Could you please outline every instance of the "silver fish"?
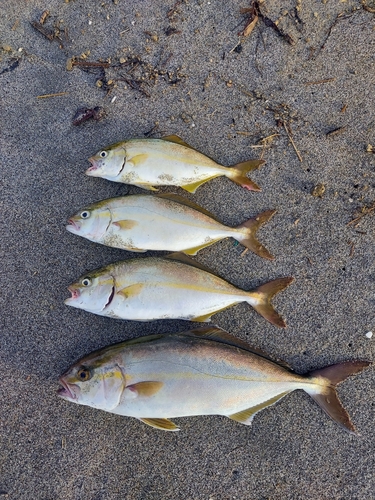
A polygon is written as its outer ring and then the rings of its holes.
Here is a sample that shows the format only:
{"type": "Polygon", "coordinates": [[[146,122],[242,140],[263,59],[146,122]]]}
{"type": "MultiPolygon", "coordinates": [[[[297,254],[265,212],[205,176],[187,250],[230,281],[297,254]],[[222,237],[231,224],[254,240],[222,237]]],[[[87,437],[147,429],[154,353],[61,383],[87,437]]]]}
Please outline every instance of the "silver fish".
{"type": "Polygon", "coordinates": [[[116,414],[136,418],[155,428],[174,432],[180,429],[169,419],[176,417],[207,415],[222,415],[246,425],[250,425],[255,414],[265,408],[272,405],[292,391],[302,389],[310,395],[327,414],[347,431],[354,432],[354,427],[348,414],[339,401],[335,386],[348,376],[360,372],[371,363],[364,361],[346,362],[316,370],[302,377],[269,359],[266,354],[252,348],[244,342],[218,328],[203,328],[178,334],[149,336],[116,344],[97,351],[81,359],[69,368],[59,379],[61,386],[57,395],[68,401],[96,408],[116,414]]]}
{"type": "Polygon", "coordinates": [[[82,236],[92,241],[114,247],[137,252],[143,252],[149,250],[166,250],[194,255],[200,250],[224,238],[232,237],[263,258],[274,259],[268,251],[256,238],[256,230],[274,215],[276,211],[268,210],[234,228],[223,225],[211,214],[194,203],[180,196],[170,193],[155,196],[143,195],[134,195],[109,199],[98,202],[86,207],[70,218],[66,227],[69,232],[82,236]]]}
{"type": "Polygon", "coordinates": [[[176,135],[165,137],[161,139],[132,139],[114,144],[100,151],[89,159],[91,167],[87,169],[86,175],[104,178],[116,182],[134,185],[149,190],[156,190],[154,186],[179,186],[192,193],[202,184],[211,179],[224,175],[234,182],[249,190],[260,191],[259,186],[246,176],[247,172],[254,170],[265,162],[261,160],[252,160],[234,165],[230,168],[222,166],[193,148],[176,135]]]}
{"type": "Polygon", "coordinates": [[[68,288],[72,296],[65,300],[65,304],[100,315],[123,319],[143,321],[171,318],[208,322],[213,314],[240,302],[247,302],[261,315],[276,326],[285,327],[285,322],[272,306],[271,300],[274,295],[284,289],[293,281],[292,277],[277,279],[265,284],[252,291],[243,291],[211,273],[208,269],[183,254],[172,254],[167,258],[159,258],[131,259],[111,264],[101,269],[87,273],[68,288]]]}

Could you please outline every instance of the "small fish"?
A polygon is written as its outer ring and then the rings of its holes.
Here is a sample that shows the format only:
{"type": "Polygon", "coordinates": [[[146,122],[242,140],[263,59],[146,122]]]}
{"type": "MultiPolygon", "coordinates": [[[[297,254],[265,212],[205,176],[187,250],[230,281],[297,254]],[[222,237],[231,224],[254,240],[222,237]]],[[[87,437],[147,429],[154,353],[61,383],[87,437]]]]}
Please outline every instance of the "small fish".
{"type": "Polygon", "coordinates": [[[158,139],[135,139],[117,143],[110,146],[89,159],[91,166],[85,173],[90,176],[104,178],[116,182],[134,185],[149,190],[156,190],[154,186],[179,186],[192,193],[202,184],[216,177],[225,176],[248,190],[260,191],[260,187],[247,177],[246,173],[251,171],[263,164],[264,160],[252,160],[237,164],[229,168],[221,165],[194,149],[177,136],[173,135],[158,139]]]}
{"type": "Polygon", "coordinates": [[[233,237],[258,255],[267,259],[274,259],[268,251],[256,238],[256,230],[274,215],[276,211],[270,210],[265,212],[235,228],[225,226],[216,220],[213,215],[192,202],[177,195],[167,193],[155,196],[143,195],[134,195],[104,200],[86,207],[70,218],[66,227],[69,232],[82,236],[92,241],[114,247],[137,252],[144,252],[148,250],[166,250],[176,252],[182,251],[187,254],[194,255],[200,250],[224,238],[233,237]]]}
{"type": "Polygon", "coordinates": [[[246,302],[271,323],[280,327],[285,327],[285,322],[272,306],[271,301],[272,297],[285,288],[293,281],[292,277],[277,279],[267,283],[252,291],[243,291],[211,273],[208,269],[183,254],[172,254],[165,258],[156,258],[132,259],[111,264],[103,268],[87,273],[68,288],[72,296],[64,301],[67,305],[82,309],[99,315],[128,320],[147,321],[159,319],[181,319],[193,321],[209,322],[212,315],[240,302],[246,302]]]}
{"type": "Polygon", "coordinates": [[[355,429],[348,414],[339,400],[335,386],[350,375],[360,372],[371,363],[364,361],[350,361],[326,367],[301,376],[270,359],[267,354],[253,348],[243,341],[218,328],[214,327],[192,330],[178,334],[152,335],[119,343],[94,352],[76,362],[59,379],[61,386],[57,394],[65,400],[99,409],[116,414],[136,418],[152,427],[167,431],[180,430],[169,418],[204,415],[222,415],[246,425],[250,425],[256,413],[273,404],[294,390],[301,389],[308,393],[331,418],[347,431],[354,433],[355,429]]]}

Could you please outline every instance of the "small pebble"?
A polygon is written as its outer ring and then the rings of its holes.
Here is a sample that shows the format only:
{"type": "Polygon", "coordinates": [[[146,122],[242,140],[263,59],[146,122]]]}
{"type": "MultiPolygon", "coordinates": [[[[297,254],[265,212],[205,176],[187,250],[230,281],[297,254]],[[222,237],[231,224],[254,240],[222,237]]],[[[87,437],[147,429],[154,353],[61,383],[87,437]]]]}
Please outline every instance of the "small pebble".
{"type": "Polygon", "coordinates": [[[369,339],[371,339],[373,334],[373,333],[374,332],[370,331],[366,333],[366,337],[369,339]]]}

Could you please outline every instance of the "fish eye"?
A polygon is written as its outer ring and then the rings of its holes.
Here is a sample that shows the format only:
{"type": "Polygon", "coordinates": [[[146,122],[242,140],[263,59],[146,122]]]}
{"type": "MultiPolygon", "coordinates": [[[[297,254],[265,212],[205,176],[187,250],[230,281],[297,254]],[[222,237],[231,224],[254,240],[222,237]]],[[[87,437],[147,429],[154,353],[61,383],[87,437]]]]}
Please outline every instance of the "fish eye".
{"type": "Polygon", "coordinates": [[[107,157],[108,153],[105,151],[101,151],[99,155],[101,155],[99,156],[103,158],[107,157]]]}
{"type": "Polygon", "coordinates": [[[77,376],[80,381],[86,381],[90,379],[92,375],[91,374],[90,370],[87,368],[83,367],[79,369],[77,373],[77,376]]]}
{"type": "Polygon", "coordinates": [[[82,282],[81,282],[84,287],[87,287],[91,285],[91,283],[92,283],[90,278],[88,277],[86,277],[82,279],[82,282]]]}
{"type": "Polygon", "coordinates": [[[86,211],[81,212],[80,216],[82,219],[86,219],[90,217],[90,212],[86,210],[86,211]]]}

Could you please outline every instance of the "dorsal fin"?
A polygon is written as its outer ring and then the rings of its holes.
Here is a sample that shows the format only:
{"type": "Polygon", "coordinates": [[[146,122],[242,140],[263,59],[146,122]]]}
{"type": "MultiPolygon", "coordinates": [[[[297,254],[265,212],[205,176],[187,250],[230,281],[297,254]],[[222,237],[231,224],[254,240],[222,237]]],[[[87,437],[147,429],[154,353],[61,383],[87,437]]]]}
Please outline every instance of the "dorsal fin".
{"type": "Polygon", "coordinates": [[[171,260],[175,260],[180,262],[191,266],[202,270],[211,274],[217,276],[214,272],[202,264],[194,260],[187,255],[183,253],[179,252],[175,252],[163,257],[171,260]]]}
{"type": "Polygon", "coordinates": [[[162,140],[175,143],[191,149],[195,151],[198,151],[183,140],[183,139],[176,135],[168,135],[170,136],[165,136],[161,138],[162,140]]]}
{"type": "Polygon", "coordinates": [[[220,328],[215,326],[210,327],[200,327],[181,333],[180,335],[192,336],[209,340],[211,340],[223,343],[237,347],[257,355],[292,371],[293,371],[289,364],[283,361],[278,360],[271,357],[265,352],[258,348],[251,346],[246,342],[240,339],[220,328]]]}
{"type": "Polygon", "coordinates": [[[212,213],[197,204],[192,201],[185,198],[177,194],[173,193],[161,193],[156,195],[157,197],[166,199],[177,202],[178,203],[194,209],[210,217],[216,221],[220,223],[221,223],[212,213]]]}

